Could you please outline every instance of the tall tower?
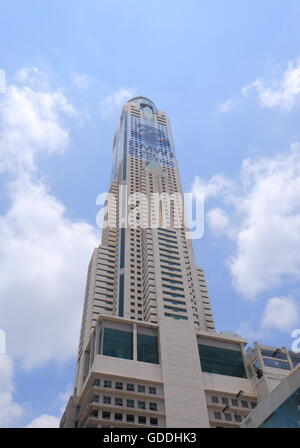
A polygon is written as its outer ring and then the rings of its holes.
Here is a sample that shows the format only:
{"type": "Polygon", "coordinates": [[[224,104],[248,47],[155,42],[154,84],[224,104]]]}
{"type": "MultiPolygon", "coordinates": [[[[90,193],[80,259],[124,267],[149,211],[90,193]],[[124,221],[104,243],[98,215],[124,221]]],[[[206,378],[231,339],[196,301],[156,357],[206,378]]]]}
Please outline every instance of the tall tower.
{"type": "MultiPolygon", "coordinates": [[[[218,416],[229,398],[234,399],[240,390],[253,403],[256,397],[246,370],[243,348],[246,341],[233,334],[216,334],[215,327],[203,270],[196,265],[191,241],[187,236],[186,227],[181,223],[183,198],[169,120],[165,113],[157,109],[154,102],[141,96],[132,99],[124,105],[119,126],[113,141],[113,165],[101,243],[94,251],[89,266],[77,362],[77,371],[75,389],[61,421],[61,426],[96,427],[198,427],[221,426],[218,416]]],[[[241,419],[228,411],[224,426],[238,426],[241,419]]]]}

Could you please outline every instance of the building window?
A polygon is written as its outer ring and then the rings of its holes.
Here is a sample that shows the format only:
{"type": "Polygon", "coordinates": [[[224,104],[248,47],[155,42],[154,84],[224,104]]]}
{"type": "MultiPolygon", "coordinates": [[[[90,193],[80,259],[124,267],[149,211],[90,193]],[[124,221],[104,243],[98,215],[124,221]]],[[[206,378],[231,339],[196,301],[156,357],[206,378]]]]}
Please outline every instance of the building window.
{"type": "Polygon", "coordinates": [[[155,411],[157,411],[157,403],[150,402],[149,405],[149,409],[155,411]]]}
{"type": "Polygon", "coordinates": [[[138,385],[138,392],[143,393],[145,393],[145,386],[141,385],[138,385]]]}
{"type": "Polygon", "coordinates": [[[134,391],[134,384],[128,383],[127,384],[127,391],[134,391]]]}
{"type": "Polygon", "coordinates": [[[102,418],[105,419],[110,419],[111,417],[111,413],[106,411],[103,411],[102,414],[102,418]]]}
{"type": "Polygon", "coordinates": [[[225,413],[225,420],[228,421],[232,421],[232,417],[231,414],[227,413],[225,413]]]}
{"type": "Polygon", "coordinates": [[[268,367],[278,368],[280,369],[291,370],[291,368],[288,362],[286,361],[282,361],[274,359],[263,358],[264,360],[264,365],[268,367]]]}
{"type": "Polygon", "coordinates": [[[275,353],[273,350],[262,349],[261,352],[262,356],[265,356],[274,358],[287,360],[287,355],[284,353],[278,350],[278,352],[276,349],[275,353]]]}
{"type": "Polygon", "coordinates": [[[242,416],[238,414],[235,414],[235,420],[240,423],[241,421],[242,423],[242,416]]]}
{"type": "Polygon", "coordinates": [[[119,398],[115,398],[115,405],[119,406],[123,406],[123,399],[119,398]]]}
{"type": "Polygon", "coordinates": [[[155,396],[156,392],[156,387],[149,387],[149,394],[154,394],[155,396]]]}
{"type": "Polygon", "coordinates": [[[94,379],[93,386],[95,386],[99,387],[100,385],[100,379],[94,379]]]}
{"type": "Polygon", "coordinates": [[[251,402],[251,407],[253,410],[256,406],[256,403],[255,402],[251,402]]]}
{"type": "Polygon", "coordinates": [[[158,425],[158,419],[156,418],[150,417],[150,425],[158,425]]]}
{"type": "Polygon", "coordinates": [[[232,401],[232,405],[234,406],[238,406],[238,401],[239,400],[235,399],[230,400],[232,401]]]}
{"type": "Polygon", "coordinates": [[[300,362],[300,353],[298,354],[292,353],[294,352],[289,352],[290,356],[293,366],[294,367],[296,367],[300,362]]]}
{"type": "Polygon", "coordinates": [[[123,419],[123,415],[120,413],[115,413],[114,415],[114,419],[118,421],[122,421],[123,419]]]}
{"type": "Polygon", "coordinates": [[[123,383],[121,382],[116,382],[115,385],[116,389],[122,390],[123,388],[123,383]]]}
{"type": "Polygon", "coordinates": [[[215,419],[222,420],[221,412],[214,412],[214,415],[215,419]]]}
{"type": "Polygon", "coordinates": [[[110,406],[111,402],[111,397],[107,396],[103,396],[103,403],[105,404],[109,404],[110,406]]]}
{"type": "Polygon", "coordinates": [[[110,380],[104,380],[104,388],[112,388],[112,381],[110,380]]]}
{"type": "Polygon", "coordinates": [[[142,416],[139,416],[138,419],[138,423],[141,424],[146,424],[146,417],[142,416]]]}
{"type": "Polygon", "coordinates": [[[99,403],[99,395],[93,395],[91,399],[92,404],[93,402],[98,403],[99,403]]]}
{"type": "Polygon", "coordinates": [[[228,398],[224,397],[222,397],[222,404],[228,405],[229,403],[229,402],[228,398]]]}
{"type": "Polygon", "coordinates": [[[143,401],[138,401],[138,408],[141,409],[146,409],[146,403],[143,401]]]}
{"type": "Polygon", "coordinates": [[[248,402],[244,400],[241,401],[242,407],[247,408],[248,408],[248,402]]]}
{"type": "Polygon", "coordinates": [[[133,415],[127,414],[126,418],[127,422],[132,423],[134,423],[135,419],[135,416],[133,415]]]}
{"type": "Polygon", "coordinates": [[[200,358],[201,367],[203,372],[213,373],[230,376],[243,378],[247,378],[243,359],[240,351],[227,349],[199,344],[198,346],[200,358]]]}
{"type": "Polygon", "coordinates": [[[214,396],[210,397],[212,398],[212,403],[216,403],[215,404],[219,403],[219,401],[218,396],[214,396]]]}
{"type": "Polygon", "coordinates": [[[127,407],[134,407],[134,400],[128,399],[127,402],[127,407]]]}
{"type": "Polygon", "coordinates": [[[157,364],[159,363],[158,354],[158,344],[157,337],[155,336],[140,334],[138,332],[137,339],[137,357],[138,361],[152,363],[157,364]]]}
{"type": "Polygon", "coordinates": [[[102,355],[109,356],[126,359],[133,359],[133,336],[131,332],[119,330],[108,328],[103,328],[103,344],[102,355]]]}

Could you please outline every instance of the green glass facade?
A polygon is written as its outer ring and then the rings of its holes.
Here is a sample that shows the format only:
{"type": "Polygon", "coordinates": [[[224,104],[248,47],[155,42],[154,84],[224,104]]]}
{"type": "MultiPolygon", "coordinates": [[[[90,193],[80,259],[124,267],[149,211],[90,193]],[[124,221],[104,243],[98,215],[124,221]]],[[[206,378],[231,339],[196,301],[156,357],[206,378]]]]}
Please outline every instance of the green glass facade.
{"type": "Polygon", "coordinates": [[[133,336],[131,332],[108,328],[104,328],[102,333],[102,337],[100,340],[99,354],[125,359],[133,359],[133,336]]]}
{"type": "Polygon", "coordinates": [[[300,387],[263,422],[260,426],[260,428],[299,428],[300,416],[300,387]]]}
{"type": "Polygon", "coordinates": [[[243,378],[247,378],[243,358],[241,352],[235,350],[225,349],[222,348],[204,345],[198,345],[199,354],[200,358],[201,368],[203,372],[213,373],[243,378]]]}
{"type": "Polygon", "coordinates": [[[156,336],[145,335],[143,334],[138,334],[137,337],[137,357],[138,361],[146,362],[151,363],[158,364],[159,362],[158,349],[158,341],[156,336]]]}

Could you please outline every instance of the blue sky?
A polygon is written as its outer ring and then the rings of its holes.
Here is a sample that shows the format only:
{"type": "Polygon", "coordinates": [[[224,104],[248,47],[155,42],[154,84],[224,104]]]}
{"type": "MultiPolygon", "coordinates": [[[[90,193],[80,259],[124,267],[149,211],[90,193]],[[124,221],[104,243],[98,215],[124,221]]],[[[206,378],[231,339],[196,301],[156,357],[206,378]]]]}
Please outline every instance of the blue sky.
{"type": "Polygon", "coordinates": [[[184,191],[205,191],[206,218],[204,238],[194,241],[196,260],[205,270],[218,331],[231,330],[247,337],[250,342],[257,339],[278,346],[292,346],[292,329],[299,328],[300,220],[300,133],[299,129],[300,57],[299,1],[263,0],[164,1],[140,2],[135,0],[45,1],[12,1],[0,3],[0,68],[6,73],[6,91],[0,95],[0,302],[0,327],[6,331],[8,355],[0,355],[1,380],[0,385],[0,426],[55,426],[72,387],[87,264],[93,247],[100,237],[95,221],[98,210],[95,202],[98,194],[107,190],[110,174],[112,141],[123,103],[133,95],[144,94],[170,117],[184,191]]]}

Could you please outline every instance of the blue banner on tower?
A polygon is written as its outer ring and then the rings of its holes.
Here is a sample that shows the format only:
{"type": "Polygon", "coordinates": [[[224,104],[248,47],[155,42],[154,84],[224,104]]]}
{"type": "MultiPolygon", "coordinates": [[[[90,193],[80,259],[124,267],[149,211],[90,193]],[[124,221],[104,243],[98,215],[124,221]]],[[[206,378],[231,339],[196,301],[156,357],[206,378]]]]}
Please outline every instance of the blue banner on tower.
{"type": "Polygon", "coordinates": [[[130,156],[142,159],[148,162],[155,160],[161,165],[167,166],[173,168],[175,167],[175,160],[170,141],[167,134],[167,130],[153,126],[152,122],[144,120],[142,122],[139,120],[132,120],[130,128],[130,134],[128,144],[128,152],[130,156]]]}

